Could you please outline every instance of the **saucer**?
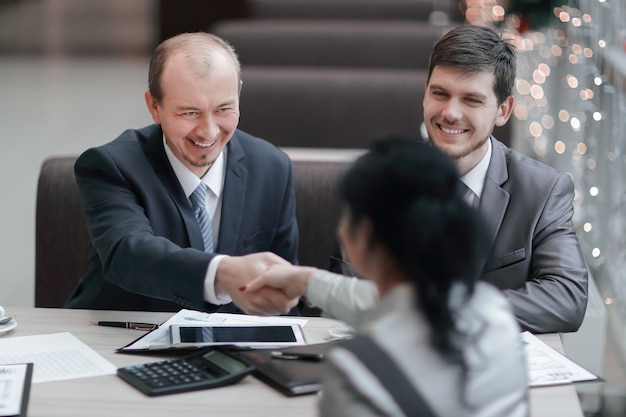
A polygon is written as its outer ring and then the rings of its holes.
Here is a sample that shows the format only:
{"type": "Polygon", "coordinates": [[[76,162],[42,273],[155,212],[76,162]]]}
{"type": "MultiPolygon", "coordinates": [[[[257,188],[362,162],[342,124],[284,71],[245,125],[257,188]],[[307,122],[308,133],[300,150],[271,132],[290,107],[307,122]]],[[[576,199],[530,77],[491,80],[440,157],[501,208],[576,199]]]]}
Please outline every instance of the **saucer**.
{"type": "Polygon", "coordinates": [[[3,325],[0,325],[0,336],[14,329],[17,325],[17,321],[14,319],[3,325]]]}
{"type": "Polygon", "coordinates": [[[354,328],[344,323],[331,327],[328,331],[329,335],[326,340],[338,340],[350,338],[354,336],[354,328]]]}

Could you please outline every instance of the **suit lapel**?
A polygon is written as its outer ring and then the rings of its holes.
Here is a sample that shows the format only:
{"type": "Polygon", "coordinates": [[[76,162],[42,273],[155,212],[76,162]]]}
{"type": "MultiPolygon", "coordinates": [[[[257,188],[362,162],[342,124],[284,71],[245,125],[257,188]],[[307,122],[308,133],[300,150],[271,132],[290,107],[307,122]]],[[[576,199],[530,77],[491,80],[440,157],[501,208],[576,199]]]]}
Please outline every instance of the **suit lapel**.
{"type": "Polygon", "coordinates": [[[487,228],[487,236],[489,237],[491,246],[492,247],[495,241],[510,199],[510,193],[501,187],[508,179],[508,174],[503,144],[492,138],[492,153],[491,160],[486,175],[483,191],[481,196],[479,210],[486,222],[487,228]]]}
{"type": "Polygon", "coordinates": [[[225,180],[223,189],[222,210],[219,238],[217,249],[218,253],[237,254],[236,249],[239,237],[245,202],[248,170],[242,163],[245,157],[244,153],[238,138],[237,133],[235,133],[227,145],[228,149],[227,156],[225,180]]]}
{"type": "Polygon", "coordinates": [[[198,249],[203,250],[204,246],[202,234],[199,226],[188,199],[177,178],[166,155],[163,143],[163,134],[159,124],[149,136],[144,148],[147,157],[164,187],[177,207],[181,217],[185,225],[191,247],[198,249]]]}

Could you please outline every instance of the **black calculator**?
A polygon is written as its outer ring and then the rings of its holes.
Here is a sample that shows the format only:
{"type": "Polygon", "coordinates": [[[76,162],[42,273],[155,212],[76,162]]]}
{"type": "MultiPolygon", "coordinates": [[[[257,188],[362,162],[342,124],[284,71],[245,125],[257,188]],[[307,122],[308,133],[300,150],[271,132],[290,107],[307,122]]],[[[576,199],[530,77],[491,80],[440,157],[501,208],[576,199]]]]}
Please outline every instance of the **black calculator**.
{"type": "Polygon", "coordinates": [[[186,357],[124,367],[117,370],[118,376],[145,394],[151,396],[162,395],[218,387],[237,383],[252,372],[256,367],[244,362],[223,350],[214,349],[202,351],[186,357]]]}

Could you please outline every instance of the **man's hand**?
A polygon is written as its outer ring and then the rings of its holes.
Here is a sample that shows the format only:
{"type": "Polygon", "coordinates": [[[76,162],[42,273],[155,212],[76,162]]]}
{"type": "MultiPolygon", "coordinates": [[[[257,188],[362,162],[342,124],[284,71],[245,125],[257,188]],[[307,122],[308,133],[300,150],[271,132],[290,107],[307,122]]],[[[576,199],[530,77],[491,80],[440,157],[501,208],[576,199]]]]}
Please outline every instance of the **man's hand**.
{"type": "Polygon", "coordinates": [[[216,292],[226,293],[232,298],[233,302],[247,314],[264,315],[275,315],[288,313],[299,301],[299,296],[289,297],[282,291],[268,287],[259,288],[254,291],[241,291],[240,289],[245,288],[250,281],[264,272],[272,265],[291,265],[285,260],[271,252],[263,252],[248,255],[227,257],[221,260],[216,273],[215,284],[216,292]]]}

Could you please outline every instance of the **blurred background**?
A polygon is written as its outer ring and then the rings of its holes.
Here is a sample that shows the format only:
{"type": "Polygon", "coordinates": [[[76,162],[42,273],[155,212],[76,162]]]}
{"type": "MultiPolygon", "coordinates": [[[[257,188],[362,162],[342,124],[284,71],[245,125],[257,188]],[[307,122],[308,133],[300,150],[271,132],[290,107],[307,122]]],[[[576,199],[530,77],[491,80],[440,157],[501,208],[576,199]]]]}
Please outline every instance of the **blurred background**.
{"type": "Polygon", "coordinates": [[[144,103],[149,55],[158,42],[180,32],[206,30],[219,34],[234,45],[244,66],[241,127],[282,147],[361,148],[374,135],[385,130],[420,132],[421,97],[428,55],[435,41],[450,28],[467,22],[495,26],[515,42],[520,52],[514,118],[494,135],[512,147],[572,175],[576,186],[575,226],[592,275],[592,297],[584,327],[578,335],[567,335],[564,340],[567,351],[593,359],[586,363],[592,371],[603,370],[608,379],[620,383],[626,355],[626,67],[626,0],[222,0],[0,0],[0,169],[3,208],[0,218],[0,305],[34,306],[35,204],[37,181],[42,161],[51,156],[77,155],[86,149],[110,141],[126,129],[142,127],[152,122],[144,103]],[[612,362],[607,368],[604,362],[608,354],[612,362]]]}

